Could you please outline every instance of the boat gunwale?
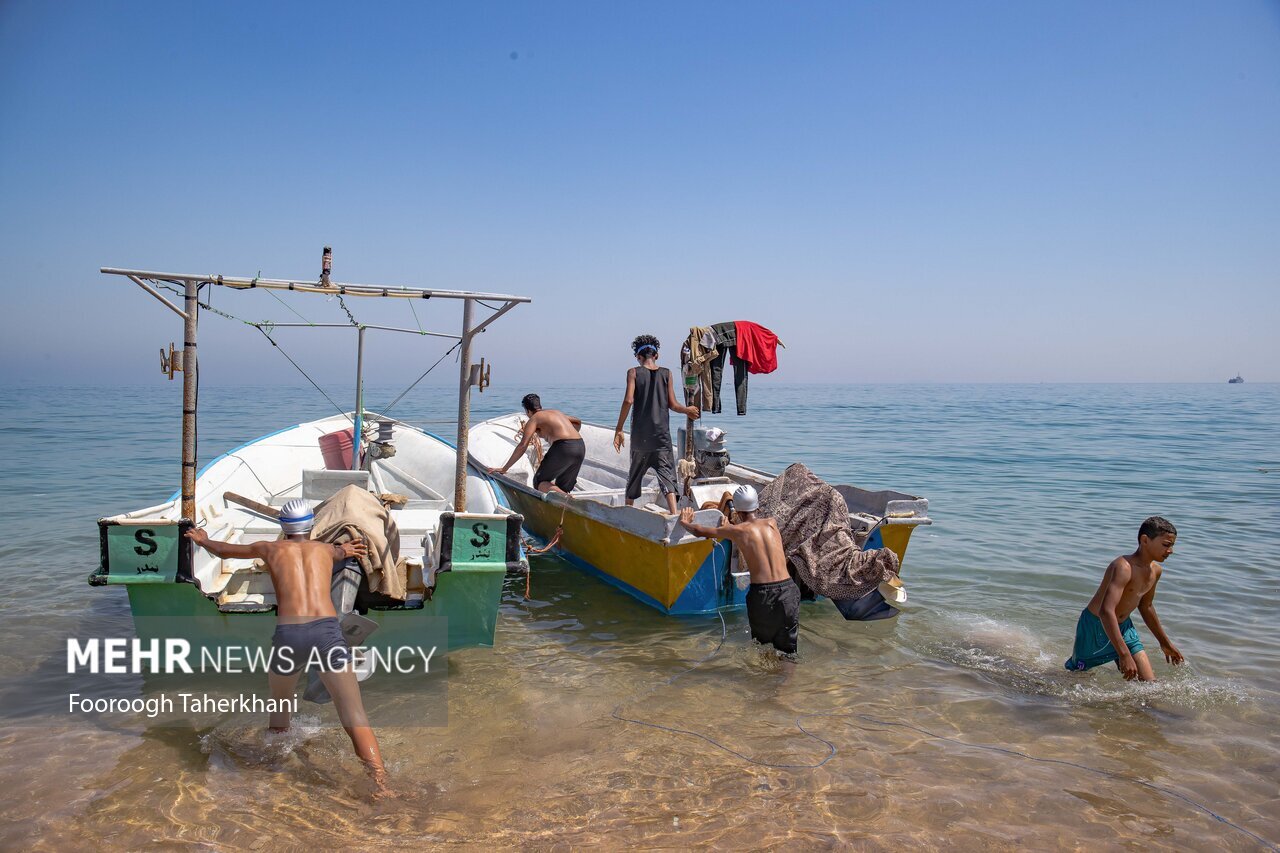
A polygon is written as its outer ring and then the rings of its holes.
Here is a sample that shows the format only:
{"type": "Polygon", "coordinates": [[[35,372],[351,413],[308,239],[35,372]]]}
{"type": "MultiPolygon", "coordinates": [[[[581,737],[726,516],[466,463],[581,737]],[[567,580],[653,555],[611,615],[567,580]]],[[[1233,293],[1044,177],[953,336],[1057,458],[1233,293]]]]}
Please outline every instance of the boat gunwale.
{"type": "MultiPolygon", "coordinates": [[[[688,537],[699,538],[687,533],[672,542],[671,535],[677,526],[673,521],[676,517],[663,513],[660,517],[667,521],[667,536],[657,539],[624,525],[611,524],[609,520],[592,513],[578,510],[578,505],[592,504],[604,511],[625,509],[593,499],[590,492],[576,499],[571,494],[561,498],[554,492],[542,493],[532,486],[501,473],[490,473],[489,477],[505,486],[514,488],[529,497],[548,503],[567,504],[567,511],[573,511],[575,515],[594,519],[609,526],[659,542],[669,547],[686,543],[688,537]]],[[[876,520],[879,526],[896,525],[916,526],[931,525],[933,520],[928,515],[920,516],[893,517],[887,515],[876,520]]],[[[736,471],[753,475],[763,487],[780,475],[730,461],[726,475],[736,471]]],[[[520,417],[520,413],[514,412],[483,421],[473,426],[471,432],[487,426],[492,431],[509,428],[502,421],[520,417]]],[[[913,501],[926,501],[924,497],[890,489],[873,491],[850,484],[832,484],[833,489],[842,487],[870,494],[889,492],[913,501]]],[[[608,431],[609,427],[583,420],[582,425],[608,431]]],[[[485,467],[469,449],[469,463],[485,467]]],[[[647,510],[632,506],[628,508],[655,515],[647,510]]],[[[607,490],[610,494],[620,492],[621,487],[607,490]]],[[[697,509],[695,513],[712,512],[708,510],[697,509]]],[[[753,477],[743,477],[748,481],[753,477]]]]}
{"type": "MultiPolygon", "coordinates": [[[[99,531],[114,525],[185,525],[186,521],[181,516],[181,493],[179,488],[165,502],[98,518],[99,531]]],[[[199,470],[196,479],[197,486],[218,464],[234,459],[245,465],[250,464],[236,456],[244,450],[281,435],[342,418],[350,422],[351,413],[343,412],[280,428],[263,434],[217,456],[199,470]]],[[[226,587],[208,591],[194,574],[163,581],[149,576],[109,575],[104,561],[87,577],[90,586],[168,583],[184,583],[194,585],[204,597],[212,601],[222,594],[226,587]]],[[[501,489],[495,487],[494,478],[469,457],[468,470],[488,486],[499,514],[516,515],[501,489]]],[[[458,449],[446,439],[410,423],[388,416],[379,416],[424,437],[456,455],[458,449]]],[[[423,608],[421,603],[404,605],[389,605],[374,607],[380,610],[415,610],[423,608]]],[[[447,505],[439,510],[440,514],[454,511],[451,499],[445,498],[447,505]]],[[[105,542],[101,545],[105,556],[105,542]]],[[[192,521],[191,527],[200,526],[192,521]]]]}

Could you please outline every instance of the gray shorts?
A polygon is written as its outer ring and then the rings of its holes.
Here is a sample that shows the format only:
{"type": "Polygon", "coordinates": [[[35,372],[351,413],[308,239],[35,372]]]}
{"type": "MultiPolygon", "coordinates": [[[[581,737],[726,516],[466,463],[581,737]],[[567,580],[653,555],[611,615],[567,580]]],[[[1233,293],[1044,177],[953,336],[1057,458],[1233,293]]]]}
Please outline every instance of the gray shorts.
{"type": "Polygon", "coordinates": [[[282,675],[290,675],[306,667],[307,663],[313,656],[319,658],[321,671],[331,671],[343,669],[350,659],[350,650],[337,617],[326,617],[305,623],[287,624],[278,624],[272,639],[272,651],[270,671],[282,675]]]}
{"type": "Polygon", "coordinates": [[[644,476],[652,468],[657,478],[660,490],[664,495],[677,492],[676,479],[672,448],[668,446],[656,450],[639,452],[632,450],[631,461],[625,495],[628,500],[635,500],[641,495],[644,476]]]}

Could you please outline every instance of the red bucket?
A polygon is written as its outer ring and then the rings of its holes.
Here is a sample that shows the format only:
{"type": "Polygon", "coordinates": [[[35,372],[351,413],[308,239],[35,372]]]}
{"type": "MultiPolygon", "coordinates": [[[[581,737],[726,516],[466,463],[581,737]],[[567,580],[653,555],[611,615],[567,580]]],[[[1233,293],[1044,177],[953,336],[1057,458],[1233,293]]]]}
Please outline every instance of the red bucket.
{"type": "Polygon", "coordinates": [[[319,439],[319,444],[326,469],[335,470],[351,470],[353,439],[353,428],[338,431],[323,435],[319,439]]]}

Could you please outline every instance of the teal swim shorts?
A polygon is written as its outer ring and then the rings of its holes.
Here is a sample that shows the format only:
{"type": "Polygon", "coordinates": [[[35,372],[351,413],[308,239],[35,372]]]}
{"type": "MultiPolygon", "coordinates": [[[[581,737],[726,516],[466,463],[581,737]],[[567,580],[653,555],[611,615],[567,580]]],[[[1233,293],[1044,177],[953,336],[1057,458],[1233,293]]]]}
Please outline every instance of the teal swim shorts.
{"type": "MultiPolygon", "coordinates": [[[[1065,669],[1083,671],[1118,659],[1118,653],[1111,643],[1099,618],[1086,608],[1082,612],[1078,620],[1072,657],[1065,662],[1065,669]]],[[[1135,655],[1144,649],[1135,629],[1131,618],[1126,618],[1119,626],[1123,639],[1131,654],[1135,655]]]]}

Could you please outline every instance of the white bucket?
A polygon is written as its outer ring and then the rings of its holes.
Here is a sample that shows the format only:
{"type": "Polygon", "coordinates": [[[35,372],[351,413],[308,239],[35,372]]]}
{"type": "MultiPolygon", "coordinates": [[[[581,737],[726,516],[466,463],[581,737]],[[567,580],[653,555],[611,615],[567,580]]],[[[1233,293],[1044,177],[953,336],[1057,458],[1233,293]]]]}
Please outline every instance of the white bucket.
{"type": "Polygon", "coordinates": [[[750,576],[749,572],[731,572],[736,586],[738,590],[747,590],[750,584],[750,576]]]}

